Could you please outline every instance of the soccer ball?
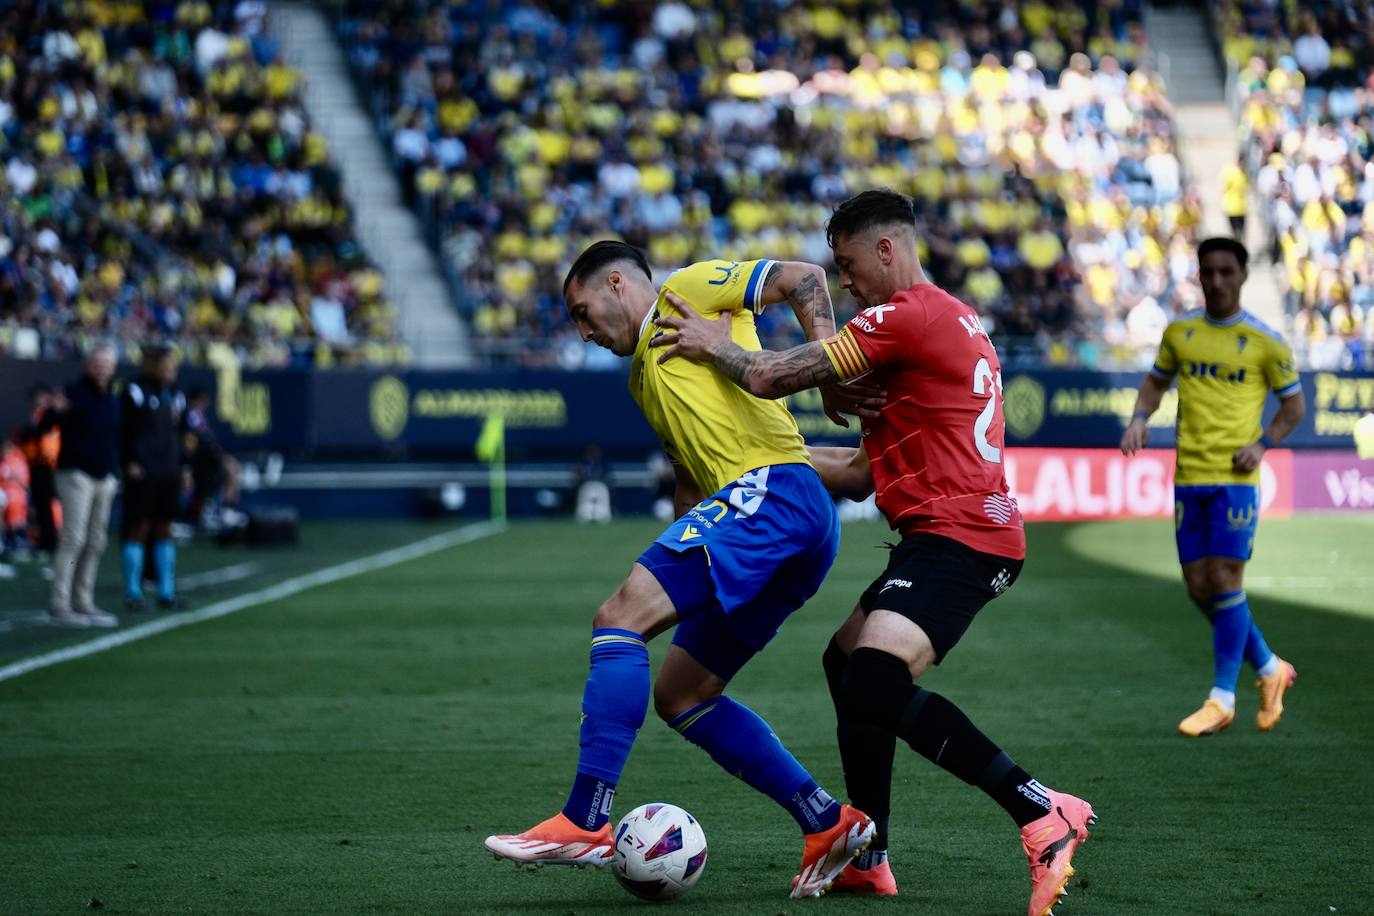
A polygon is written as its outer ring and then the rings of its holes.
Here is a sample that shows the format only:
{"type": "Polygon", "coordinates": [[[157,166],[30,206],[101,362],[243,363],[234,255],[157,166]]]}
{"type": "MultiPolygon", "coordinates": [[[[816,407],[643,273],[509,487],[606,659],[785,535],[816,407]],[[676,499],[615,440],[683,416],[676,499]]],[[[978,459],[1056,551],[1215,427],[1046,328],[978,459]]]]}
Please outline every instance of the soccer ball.
{"type": "Polygon", "coordinates": [[[665,900],[685,894],[700,878],[707,858],[707,842],[700,824],[682,808],[667,803],[650,803],[636,808],[625,815],[616,828],[612,868],[616,878],[630,893],[648,900],[665,900]]]}

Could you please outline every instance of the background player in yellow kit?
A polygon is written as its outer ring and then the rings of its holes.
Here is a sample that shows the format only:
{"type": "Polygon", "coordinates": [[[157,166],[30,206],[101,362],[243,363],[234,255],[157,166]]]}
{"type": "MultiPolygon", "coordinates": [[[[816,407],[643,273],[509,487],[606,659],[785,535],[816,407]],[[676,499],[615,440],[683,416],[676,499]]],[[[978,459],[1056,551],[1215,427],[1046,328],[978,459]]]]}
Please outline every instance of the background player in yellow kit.
{"type": "Polygon", "coordinates": [[[1156,362],[1140,388],[1134,414],[1121,440],[1122,451],[1130,456],[1145,446],[1148,436],[1147,422],[1176,375],[1179,380],[1175,498],[1176,541],[1189,596],[1213,623],[1214,686],[1202,707],[1179,723],[1180,732],[1191,737],[1214,733],[1230,726],[1235,714],[1235,693],[1242,657],[1260,672],[1260,693],[1259,730],[1272,730],[1283,712],[1282,696],[1297,676],[1292,665],[1271,652],[1251,614],[1243,587],[1244,566],[1251,556],[1258,518],[1260,464],[1265,450],[1283,440],[1303,418],[1304,401],[1291,350],[1279,334],[1240,306],[1240,290],[1247,277],[1247,250],[1230,238],[1210,238],[1199,245],[1199,272],[1206,308],[1185,314],[1166,327],[1156,362]],[[1280,398],[1280,408],[1265,429],[1260,423],[1269,390],[1280,398]]]}
{"type": "Polygon", "coordinates": [[[753,317],[766,303],[790,300],[811,340],[834,335],[834,317],[822,269],[811,265],[770,261],[705,261],[674,272],[657,292],[642,253],[622,242],[598,242],[575,261],[564,284],[565,303],[583,338],[632,359],[629,388],[678,469],[677,520],[641,555],[623,584],[599,609],[593,621],[591,668],[584,694],[579,763],[564,810],[521,834],[489,836],[485,846],[499,857],[542,864],[604,865],[614,853],[609,821],[612,797],[650,699],[647,640],[676,624],[674,639],[654,686],[655,710],[671,727],[708,752],[723,768],[786,808],[806,835],[803,861],[792,897],[818,896],[870,841],[875,827],[866,814],[834,800],[785,748],[761,717],[722,693],[731,678],[775,635],[780,624],[815,593],[838,553],[839,526],[834,504],[812,466],[793,417],[780,402],[755,399],[712,368],[682,360],[660,365],[649,345],[670,290],[732,325],[732,338],[745,349],[760,350],[753,317]]]}

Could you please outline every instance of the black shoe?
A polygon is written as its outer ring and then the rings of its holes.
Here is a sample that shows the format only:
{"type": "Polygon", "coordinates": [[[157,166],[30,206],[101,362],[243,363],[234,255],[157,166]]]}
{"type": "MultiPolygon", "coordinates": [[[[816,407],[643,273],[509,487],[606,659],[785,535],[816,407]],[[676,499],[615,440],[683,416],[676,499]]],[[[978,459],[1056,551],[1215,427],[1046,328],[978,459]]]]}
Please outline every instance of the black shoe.
{"type": "Polygon", "coordinates": [[[126,597],[124,604],[125,611],[131,613],[140,613],[148,610],[144,598],[140,597],[126,597]]]}
{"type": "Polygon", "coordinates": [[[157,600],[157,604],[160,609],[165,611],[184,610],[188,608],[188,604],[184,598],[179,595],[174,595],[170,597],[164,597],[160,596],[157,600]]]}

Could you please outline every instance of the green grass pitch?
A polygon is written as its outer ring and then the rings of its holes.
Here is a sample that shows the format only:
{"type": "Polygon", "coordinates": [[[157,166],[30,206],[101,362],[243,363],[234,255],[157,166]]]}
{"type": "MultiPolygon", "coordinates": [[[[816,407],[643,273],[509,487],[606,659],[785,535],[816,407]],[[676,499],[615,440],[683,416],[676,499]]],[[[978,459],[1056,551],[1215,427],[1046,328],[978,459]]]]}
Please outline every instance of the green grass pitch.
{"type": "MultiPolygon", "coordinates": [[[[0,914],[79,913],[97,899],[106,913],[588,913],[642,910],[604,871],[518,870],[481,849],[486,833],[523,829],[561,806],[573,767],[591,616],[658,528],[642,519],[598,527],[526,522],[484,540],[0,683],[0,914]]],[[[1092,800],[1100,818],[1060,914],[1349,914],[1374,912],[1374,561],[1374,518],[1314,516],[1263,522],[1247,590],[1270,643],[1300,670],[1281,725],[1270,735],[1254,730],[1256,695],[1244,673],[1236,723],[1220,736],[1188,741],[1173,730],[1210,687],[1210,637],[1199,614],[1186,605],[1167,521],[1032,526],[1030,559],[1020,583],[983,612],[961,645],[924,683],[950,697],[1039,780],[1092,800]]],[[[712,852],[701,883],[672,910],[705,914],[851,913],[1012,914],[1024,912],[1029,879],[1014,826],[989,799],[900,746],[895,781],[892,856],[903,895],[895,900],[787,899],[801,844],[791,819],[655,720],[651,712],[619,789],[616,814],[653,799],[682,804],[703,822],[712,852]]],[[[760,712],[824,785],[843,795],[830,706],[818,659],[831,631],[883,563],[883,526],[847,525],[841,557],[822,591],[738,678],[731,693],[760,712]]],[[[309,528],[306,549],[266,555],[261,573],[202,597],[206,601],[434,532],[430,527],[357,525],[309,528]]],[[[183,568],[202,569],[236,561],[208,549],[188,551],[183,568]]],[[[0,632],[0,664],[39,649],[0,632]]],[[[9,582],[0,609],[42,597],[9,582]]]]}

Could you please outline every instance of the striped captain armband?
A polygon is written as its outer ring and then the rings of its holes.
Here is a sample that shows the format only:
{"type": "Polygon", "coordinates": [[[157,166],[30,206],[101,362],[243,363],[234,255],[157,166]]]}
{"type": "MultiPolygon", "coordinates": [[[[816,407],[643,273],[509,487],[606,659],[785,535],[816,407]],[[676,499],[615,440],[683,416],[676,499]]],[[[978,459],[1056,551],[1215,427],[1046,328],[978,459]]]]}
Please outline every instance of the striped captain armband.
{"type": "Polygon", "coordinates": [[[842,380],[853,378],[870,370],[870,366],[863,352],[852,335],[850,329],[846,326],[839,333],[822,341],[824,351],[842,380]]]}

